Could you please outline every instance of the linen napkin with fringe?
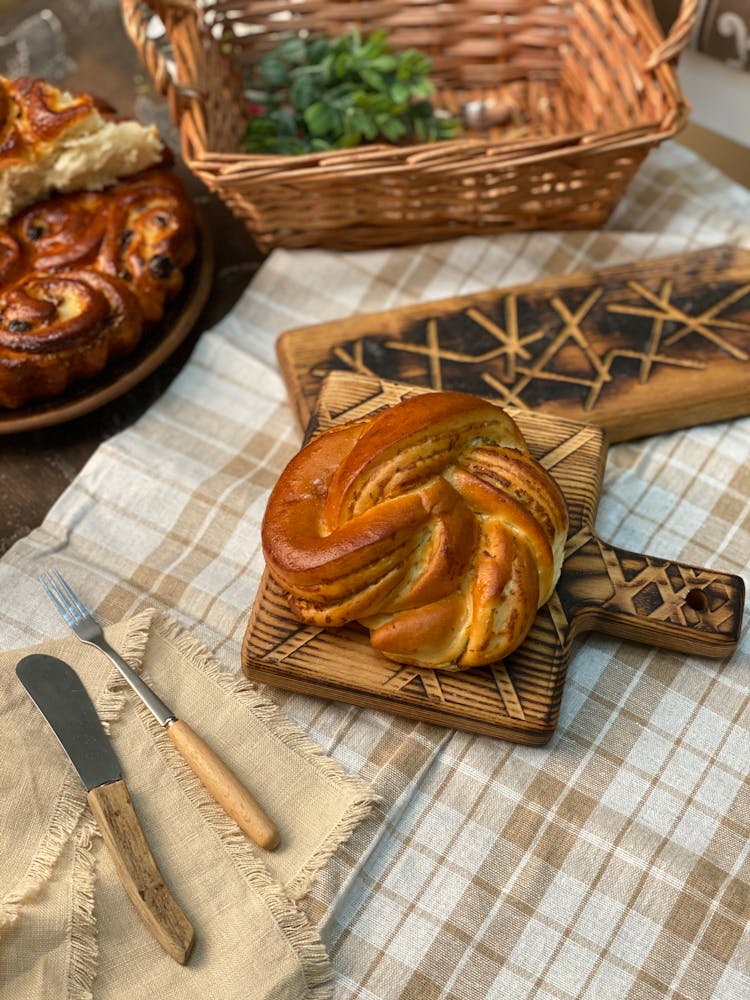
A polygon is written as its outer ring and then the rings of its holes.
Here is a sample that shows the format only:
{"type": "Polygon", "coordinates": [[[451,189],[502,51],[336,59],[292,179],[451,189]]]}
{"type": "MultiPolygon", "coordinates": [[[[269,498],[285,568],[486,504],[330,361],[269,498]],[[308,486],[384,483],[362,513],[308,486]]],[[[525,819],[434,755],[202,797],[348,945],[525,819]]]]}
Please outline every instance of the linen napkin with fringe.
{"type": "Polygon", "coordinates": [[[14,665],[29,649],[0,654],[0,723],[8,739],[0,779],[0,826],[4,859],[0,879],[0,993],[24,1000],[76,1000],[148,995],[157,982],[162,993],[184,1000],[242,996],[279,1000],[322,999],[330,995],[331,972],[325,948],[298,903],[315,874],[371,809],[372,797],[366,785],[328,758],[272,704],[243,679],[224,672],[199,643],[164,614],[148,610],[105,630],[109,641],[177,713],[201,733],[259,799],[280,828],[282,842],[277,852],[263,852],[244,837],[184,764],[164,732],[100,653],[71,637],[31,647],[64,658],[79,673],[109,734],[150,846],[169,887],[196,930],[196,947],[184,968],[168,957],[141,923],[120,882],[86,803],[85,791],[50,730],[16,678],[14,665]]]}

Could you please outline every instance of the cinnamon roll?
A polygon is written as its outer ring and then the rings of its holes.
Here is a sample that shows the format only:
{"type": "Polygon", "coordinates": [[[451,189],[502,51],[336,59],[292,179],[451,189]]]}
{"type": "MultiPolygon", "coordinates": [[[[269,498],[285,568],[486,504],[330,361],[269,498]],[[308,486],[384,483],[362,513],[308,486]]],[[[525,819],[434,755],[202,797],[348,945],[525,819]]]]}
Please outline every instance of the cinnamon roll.
{"type": "Polygon", "coordinates": [[[107,224],[108,200],[105,193],[80,192],[74,194],[57,196],[34,205],[15,217],[9,227],[20,248],[28,268],[35,270],[54,270],[92,263],[99,253],[107,224]]]}
{"type": "Polygon", "coordinates": [[[31,272],[0,294],[0,405],[11,408],[22,406],[31,399],[59,395],[74,383],[97,376],[113,358],[132,350],[141,337],[143,322],[137,300],[125,283],[115,277],[103,275],[89,268],[57,272],[31,272]]]}
{"type": "Polygon", "coordinates": [[[153,322],[162,318],[165,304],[179,292],[183,282],[183,270],[195,254],[195,232],[193,208],[178,178],[168,170],[152,169],[132,180],[120,183],[112,192],[106,231],[96,266],[105,273],[117,275],[129,282],[140,303],[146,321],[153,322]]]}
{"type": "Polygon", "coordinates": [[[0,76],[0,221],[15,211],[0,233],[0,407],[17,408],[32,400],[58,395],[76,382],[98,375],[112,359],[134,348],[145,327],[162,319],[166,304],[176,296],[184,283],[184,270],[197,252],[194,209],[178,177],[170,170],[171,156],[153,130],[118,118],[111,109],[87,95],[71,96],[38,79],[8,80],[0,76]],[[73,189],[39,201],[44,192],[73,189]],[[112,184],[118,174],[134,175],[112,184]]]}

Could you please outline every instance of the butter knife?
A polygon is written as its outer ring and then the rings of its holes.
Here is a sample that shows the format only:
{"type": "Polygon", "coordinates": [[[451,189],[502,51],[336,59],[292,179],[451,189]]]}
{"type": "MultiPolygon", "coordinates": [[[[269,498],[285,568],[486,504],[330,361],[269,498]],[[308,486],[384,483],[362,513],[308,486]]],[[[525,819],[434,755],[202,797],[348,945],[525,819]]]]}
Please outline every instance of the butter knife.
{"type": "Polygon", "coordinates": [[[86,789],[88,802],[124,887],[143,922],[165,951],[180,964],[186,964],[192,951],[195,938],[194,930],[167,887],[151,852],[131,801],[118,761],[88,694],[75,671],[61,659],[45,654],[31,654],[20,660],[15,668],[18,678],[54,733],[86,789]]]}

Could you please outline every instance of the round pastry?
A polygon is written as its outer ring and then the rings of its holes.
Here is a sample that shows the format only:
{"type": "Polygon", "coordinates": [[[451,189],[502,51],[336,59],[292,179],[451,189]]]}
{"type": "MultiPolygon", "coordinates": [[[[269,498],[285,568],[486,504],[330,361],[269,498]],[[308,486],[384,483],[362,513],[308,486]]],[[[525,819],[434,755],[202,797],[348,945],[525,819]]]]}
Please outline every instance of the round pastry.
{"type": "Polygon", "coordinates": [[[14,217],[9,228],[20,247],[27,267],[34,270],[54,270],[92,263],[99,252],[107,224],[108,199],[105,193],[80,192],[51,198],[36,204],[14,217]]]}
{"type": "Polygon", "coordinates": [[[62,394],[71,383],[98,375],[111,359],[135,347],[145,324],[163,319],[164,307],[182,288],[185,268],[196,252],[194,209],[176,175],[168,169],[172,159],[153,127],[122,119],[88,94],[71,95],[37,78],[8,79],[0,76],[0,223],[6,223],[0,234],[0,407],[16,408],[31,400],[62,394]]]}
{"type": "Polygon", "coordinates": [[[418,395],[368,419],[326,431],[309,444],[287,465],[269,499],[262,529],[262,544],[269,572],[287,594],[291,611],[300,621],[333,628],[357,620],[369,629],[372,648],[398,662],[446,670],[461,670],[503,659],[527,637],[539,607],[550,598],[560,574],[568,525],[567,507],[558,485],[531,455],[516,424],[500,407],[462,393],[437,392],[418,395]]]}
{"type": "Polygon", "coordinates": [[[194,210],[179,179],[167,169],[157,169],[100,191],[59,195],[36,204],[15,216],[7,227],[0,229],[0,292],[4,317],[0,321],[0,407],[16,408],[31,400],[63,393],[72,382],[98,375],[111,359],[135,347],[145,324],[161,320],[166,302],[178,293],[184,281],[184,270],[196,251],[194,210]],[[86,360],[57,336],[73,329],[86,360]],[[107,300],[110,315],[102,329],[95,302],[107,300]],[[53,371],[59,347],[59,372],[53,371]]]}
{"type": "Polygon", "coordinates": [[[178,178],[168,170],[156,168],[145,172],[136,179],[121,183],[111,192],[106,233],[97,262],[99,270],[120,276],[129,282],[140,303],[145,319],[149,322],[158,321],[163,314],[164,305],[178,293],[183,283],[183,270],[195,254],[195,231],[193,209],[178,178]]]}
{"type": "Polygon", "coordinates": [[[55,272],[30,272],[9,288],[0,293],[0,405],[15,409],[32,399],[57,395],[65,391],[73,382],[97,376],[113,358],[132,350],[140,338],[142,330],[142,316],[135,296],[121,280],[100,274],[91,269],[81,268],[73,271],[55,272]]]}

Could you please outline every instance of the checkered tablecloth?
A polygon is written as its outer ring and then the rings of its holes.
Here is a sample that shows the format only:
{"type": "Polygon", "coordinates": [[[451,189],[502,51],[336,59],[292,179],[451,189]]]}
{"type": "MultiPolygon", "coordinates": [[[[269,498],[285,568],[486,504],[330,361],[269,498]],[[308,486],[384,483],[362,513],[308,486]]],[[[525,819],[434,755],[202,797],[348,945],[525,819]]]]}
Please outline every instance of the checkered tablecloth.
{"type": "MultiPolygon", "coordinates": [[[[558,731],[547,747],[533,750],[323,700],[271,691],[273,698],[327,753],[371,783],[381,803],[324,868],[302,905],[320,930],[335,969],[335,1000],[476,1000],[483,997],[546,1000],[733,1000],[750,995],[749,732],[750,645],[745,627],[739,649],[727,662],[694,658],[593,634],[577,641],[570,664],[558,731]]],[[[232,313],[201,340],[184,372],[137,424],[102,446],[38,530],[13,548],[0,565],[2,640],[6,648],[61,630],[32,581],[38,566],[52,554],[59,566],[88,562],[88,592],[101,595],[100,614],[114,621],[149,605],[164,609],[193,632],[228,669],[239,670],[239,648],[263,566],[258,531],[269,489],[300,442],[273,355],[275,339],[285,328],[727,242],[750,247],[750,194],[674,143],[651,153],[607,227],[600,232],[515,234],[371,252],[274,251],[232,313]]],[[[750,418],[698,427],[611,448],[597,523],[599,536],[623,548],[748,576],[750,549],[750,418]]]]}

